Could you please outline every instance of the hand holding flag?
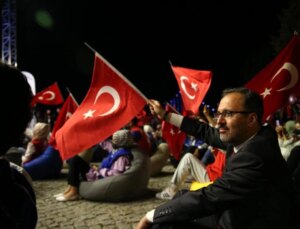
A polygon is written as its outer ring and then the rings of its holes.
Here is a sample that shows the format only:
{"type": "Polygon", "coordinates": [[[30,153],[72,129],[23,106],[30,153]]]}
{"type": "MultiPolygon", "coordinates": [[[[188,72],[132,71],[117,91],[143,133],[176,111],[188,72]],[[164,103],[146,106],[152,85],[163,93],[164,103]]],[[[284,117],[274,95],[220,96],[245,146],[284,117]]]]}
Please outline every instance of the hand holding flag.
{"type": "Polygon", "coordinates": [[[87,94],[83,101],[69,120],[65,123],[63,127],[58,130],[55,136],[57,145],[63,159],[67,159],[79,153],[104,140],[126,124],[143,109],[146,104],[147,100],[143,94],[128,81],[125,77],[106,61],[103,57],[96,53],[95,55],[93,75],[91,85],[87,94]]]}

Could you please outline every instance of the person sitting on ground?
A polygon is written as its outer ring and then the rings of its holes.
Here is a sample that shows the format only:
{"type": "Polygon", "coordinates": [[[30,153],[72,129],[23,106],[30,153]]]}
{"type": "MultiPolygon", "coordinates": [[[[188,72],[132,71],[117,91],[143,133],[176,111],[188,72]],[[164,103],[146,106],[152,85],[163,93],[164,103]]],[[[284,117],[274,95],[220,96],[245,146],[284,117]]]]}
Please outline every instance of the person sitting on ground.
{"type": "Polygon", "coordinates": [[[79,156],[75,156],[69,161],[69,165],[68,182],[69,185],[65,192],[58,194],[54,196],[57,201],[64,201],[77,200],[81,198],[79,194],[79,187],[81,180],[93,181],[98,179],[102,179],[106,177],[119,175],[123,173],[130,168],[132,159],[131,148],[134,144],[134,143],[130,130],[117,130],[112,136],[112,140],[113,150],[103,160],[100,167],[93,167],[79,156]]]}
{"type": "Polygon", "coordinates": [[[148,142],[150,142],[151,148],[151,152],[155,152],[156,151],[158,146],[158,141],[157,143],[156,139],[153,134],[154,133],[154,129],[150,125],[146,124],[144,125],[143,126],[143,130],[148,138],[148,142]]]}
{"type": "Polygon", "coordinates": [[[46,123],[45,123],[40,122],[36,123],[33,129],[33,133],[32,138],[30,142],[28,142],[26,150],[23,156],[22,157],[22,166],[30,161],[31,161],[39,156],[44,152],[48,145],[48,141],[50,133],[50,125],[46,123]]]}
{"type": "Polygon", "coordinates": [[[153,138],[154,138],[157,144],[158,145],[163,142],[165,142],[165,141],[162,136],[162,132],[161,127],[162,129],[162,123],[160,122],[155,124],[154,132],[151,134],[153,134],[153,138]]]}
{"type": "Polygon", "coordinates": [[[193,181],[196,181],[202,183],[209,183],[214,181],[222,175],[223,170],[225,166],[225,152],[213,147],[209,146],[211,152],[215,158],[214,162],[207,165],[203,164],[196,154],[186,153],[180,161],[176,169],[168,187],[166,187],[163,191],[156,194],[156,198],[161,199],[172,199],[179,190],[181,189],[184,182],[189,175],[193,181]]]}
{"type": "Polygon", "coordinates": [[[32,97],[31,89],[25,77],[19,69],[0,62],[0,68],[1,86],[7,90],[0,90],[1,104],[3,110],[6,110],[1,113],[1,131],[6,134],[1,136],[0,153],[0,180],[1,184],[0,193],[0,222],[1,228],[7,228],[11,229],[20,228],[35,228],[36,226],[38,217],[37,212],[35,195],[33,187],[25,176],[10,164],[6,157],[6,152],[12,147],[19,145],[22,136],[32,116],[30,104],[32,97]]]}
{"type": "Polygon", "coordinates": [[[277,125],[275,129],[276,129],[279,144],[281,152],[285,160],[287,161],[290,155],[291,151],[295,146],[300,145],[300,138],[295,131],[297,131],[295,124],[296,122],[292,120],[290,120],[286,122],[284,126],[280,125],[277,125]]]}
{"type": "Polygon", "coordinates": [[[152,146],[150,141],[142,127],[138,125],[138,119],[139,118],[135,117],[125,126],[125,128],[130,130],[133,137],[135,143],[137,143],[137,146],[146,154],[150,156],[154,155],[154,151],[152,151],[152,146]]]}
{"type": "Polygon", "coordinates": [[[151,112],[178,127],[183,131],[204,140],[207,144],[227,151],[225,168],[221,176],[211,184],[195,191],[187,191],[148,212],[137,224],[136,229],[155,228],[223,228],[238,229],[245,228],[249,229],[266,228],[271,229],[291,228],[291,220],[292,202],[294,198],[291,178],[285,161],[280,152],[276,132],[272,126],[262,124],[263,112],[263,100],[260,95],[246,88],[233,88],[224,90],[216,114],[216,127],[173,113],[167,113],[157,100],[148,100],[151,112]]]}

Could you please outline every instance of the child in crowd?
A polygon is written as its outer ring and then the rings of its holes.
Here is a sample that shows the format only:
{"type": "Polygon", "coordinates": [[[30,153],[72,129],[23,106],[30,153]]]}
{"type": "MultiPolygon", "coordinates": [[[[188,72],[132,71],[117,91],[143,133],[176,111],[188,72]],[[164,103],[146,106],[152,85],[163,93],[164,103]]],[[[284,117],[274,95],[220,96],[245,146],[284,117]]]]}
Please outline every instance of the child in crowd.
{"type": "Polygon", "coordinates": [[[30,142],[28,142],[26,150],[23,156],[22,157],[22,165],[23,165],[36,158],[47,148],[48,144],[48,140],[50,133],[50,125],[46,123],[39,122],[37,123],[36,123],[33,129],[33,131],[32,138],[30,142]]]}

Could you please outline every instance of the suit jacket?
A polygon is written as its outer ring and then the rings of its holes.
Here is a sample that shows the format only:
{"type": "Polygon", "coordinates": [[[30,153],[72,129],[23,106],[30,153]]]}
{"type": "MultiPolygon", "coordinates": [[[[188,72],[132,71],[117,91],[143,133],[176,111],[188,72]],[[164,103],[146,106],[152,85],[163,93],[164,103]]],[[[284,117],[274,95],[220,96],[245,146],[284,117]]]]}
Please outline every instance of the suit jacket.
{"type": "MultiPolygon", "coordinates": [[[[214,215],[218,215],[218,224],[225,229],[245,229],[249,228],[258,229],[262,228],[266,229],[271,228],[288,228],[290,217],[292,190],[291,181],[286,164],[280,151],[275,130],[269,126],[263,126],[256,136],[246,142],[236,154],[227,153],[226,158],[226,166],[222,176],[209,186],[196,191],[190,191],[156,208],[154,215],[154,223],[173,223],[185,221],[188,222],[205,216],[214,215]]],[[[188,118],[184,118],[180,129],[201,139],[202,139],[210,145],[220,148],[233,148],[223,144],[219,137],[218,130],[207,125],[198,122],[188,118]]]]}

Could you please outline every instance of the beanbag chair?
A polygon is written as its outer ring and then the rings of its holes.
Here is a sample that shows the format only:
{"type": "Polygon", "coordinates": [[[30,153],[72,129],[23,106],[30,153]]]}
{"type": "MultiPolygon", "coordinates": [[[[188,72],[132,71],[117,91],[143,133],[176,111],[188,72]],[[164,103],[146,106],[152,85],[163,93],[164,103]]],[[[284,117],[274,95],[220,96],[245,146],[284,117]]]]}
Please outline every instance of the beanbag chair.
{"type": "Polygon", "coordinates": [[[15,147],[11,147],[7,152],[6,154],[6,158],[11,162],[19,166],[21,166],[22,160],[21,160],[23,152],[22,154],[22,152],[19,148],[15,147]]]}
{"type": "Polygon", "coordinates": [[[44,179],[48,179],[57,178],[60,174],[63,164],[63,162],[58,151],[56,149],[49,145],[41,155],[33,160],[23,165],[23,167],[29,174],[33,180],[44,179]]]}
{"type": "Polygon", "coordinates": [[[157,150],[151,157],[150,160],[150,176],[155,176],[159,174],[164,166],[165,166],[169,157],[169,153],[168,144],[166,143],[162,143],[158,145],[157,150]]]}
{"type": "Polygon", "coordinates": [[[133,158],[131,167],[126,171],[122,174],[115,176],[108,177],[94,181],[84,181],[80,183],[79,190],[80,195],[84,198],[88,200],[95,201],[116,202],[133,199],[139,197],[147,188],[148,182],[149,180],[150,162],[149,156],[138,149],[133,147],[132,152],[133,158]]]}

